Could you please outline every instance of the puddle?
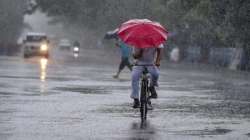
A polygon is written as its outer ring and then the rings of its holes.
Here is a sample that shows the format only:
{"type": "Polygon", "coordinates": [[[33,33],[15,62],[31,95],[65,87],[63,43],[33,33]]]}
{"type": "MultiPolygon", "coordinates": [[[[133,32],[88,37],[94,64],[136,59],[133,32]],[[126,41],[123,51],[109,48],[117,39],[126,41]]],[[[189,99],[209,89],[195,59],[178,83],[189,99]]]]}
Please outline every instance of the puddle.
{"type": "Polygon", "coordinates": [[[127,135],[129,136],[129,140],[150,140],[159,139],[159,137],[157,137],[157,131],[159,130],[154,127],[156,126],[151,125],[149,121],[148,121],[144,124],[142,124],[138,122],[133,122],[130,127],[130,129],[127,135]]]}
{"type": "MultiPolygon", "coordinates": [[[[0,75],[0,78],[13,79],[39,79],[39,75],[35,76],[14,76],[4,75],[0,75]]],[[[46,79],[54,81],[68,81],[77,80],[80,78],[65,77],[47,77],[46,79]]],[[[0,86],[1,88],[1,84],[0,86]]]]}
{"type": "Polygon", "coordinates": [[[198,130],[188,130],[176,132],[179,136],[179,134],[184,135],[189,135],[198,136],[202,136],[217,135],[224,135],[233,131],[229,129],[215,128],[217,129],[208,130],[210,129],[198,130]]]}
{"type": "Polygon", "coordinates": [[[1,83],[0,86],[0,88],[4,88],[9,87],[7,84],[1,83]]]}
{"type": "Polygon", "coordinates": [[[106,89],[108,88],[97,86],[90,86],[86,87],[58,87],[54,88],[54,90],[67,91],[73,92],[77,92],[81,94],[110,94],[112,93],[108,90],[106,89]]]}
{"type": "Polygon", "coordinates": [[[2,132],[0,132],[1,139],[5,140],[3,139],[9,139],[12,135],[13,134],[2,132]]]}
{"type": "Polygon", "coordinates": [[[38,77],[30,76],[12,76],[4,75],[0,75],[0,78],[15,79],[38,79],[38,77]]]}
{"type": "Polygon", "coordinates": [[[131,108],[131,104],[123,104],[121,105],[105,105],[105,106],[94,111],[94,112],[105,113],[128,113],[135,112],[135,110],[131,108]]]}
{"type": "Polygon", "coordinates": [[[57,92],[45,92],[41,94],[41,92],[37,90],[32,92],[30,91],[32,90],[29,91],[30,93],[24,92],[26,93],[21,93],[7,92],[1,92],[0,90],[0,95],[9,96],[17,95],[22,96],[34,96],[49,95],[54,95],[59,93],[57,92]]]}
{"type": "Polygon", "coordinates": [[[15,109],[9,109],[5,110],[0,110],[0,114],[3,114],[14,113],[18,111],[15,109]]]}
{"type": "Polygon", "coordinates": [[[4,92],[0,91],[0,95],[15,95],[17,93],[8,92],[4,92]]]}
{"type": "MultiPolygon", "coordinates": [[[[134,109],[132,108],[132,104],[126,103],[125,104],[117,105],[106,105],[97,109],[98,110],[94,110],[91,112],[98,113],[104,113],[112,115],[110,116],[119,117],[123,117],[134,118],[138,118],[139,120],[140,116],[140,111],[138,107],[138,109],[134,109]]],[[[148,110],[148,117],[152,118],[156,117],[154,110],[148,110]]]]}
{"type": "Polygon", "coordinates": [[[192,95],[193,96],[180,96],[174,97],[160,98],[163,100],[159,103],[155,104],[153,104],[154,107],[160,111],[175,112],[195,113],[199,115],[211,118],[240,118],[249,118],[250,116],[250,110],[249,105],[250,107],[250,102],[241,101],[233,100],[225,100],[211,99],[210,97],[200,96],[202,97],[196,96],[196,97],[192,95]]]}
{"type": "Polygon", "coordinates": [[[53,81],[62,81],[60,82],[67,81],[72,81],[79,80],[79,78],[69,77],[48,77],[45,79],[53,81]]]}

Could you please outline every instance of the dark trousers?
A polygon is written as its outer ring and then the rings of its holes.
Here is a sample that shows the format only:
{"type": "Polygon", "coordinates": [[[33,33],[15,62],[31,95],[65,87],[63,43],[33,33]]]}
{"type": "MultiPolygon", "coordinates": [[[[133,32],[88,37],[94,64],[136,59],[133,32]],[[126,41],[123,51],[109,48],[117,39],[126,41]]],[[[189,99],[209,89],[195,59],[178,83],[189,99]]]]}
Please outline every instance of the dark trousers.
{"type": "Polygon", "coordinates": [[[120,71],[124,69],[125,66],[127,66],[131,72],[132,70],[132,66],[129,61],[129,58],[125,57],[126,58],[122,58],[120,63],[119,68],[120,71]]]}

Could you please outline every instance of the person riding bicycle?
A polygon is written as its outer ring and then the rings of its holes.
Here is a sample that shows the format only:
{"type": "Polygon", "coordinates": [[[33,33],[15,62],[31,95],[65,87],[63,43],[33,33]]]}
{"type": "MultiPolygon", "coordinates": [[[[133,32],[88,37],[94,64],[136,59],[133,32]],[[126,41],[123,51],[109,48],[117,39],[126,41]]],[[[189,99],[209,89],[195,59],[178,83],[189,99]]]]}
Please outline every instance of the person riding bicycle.
{"type": "Polygon", "coordinates": [[[74,46],[79,47],[80,47],[80,45],[79,41],[75,40],[77,41],[74,41],[73,46],[76,47],[74,46]]]}
{"type": "Polygon", "coordinates": [[[135,65],[132,70],[132,92],[130,97],[133,99],[134,99],[133,108],[137,108],[140,106],[139,97],[139,83],[140,77],[144,69],[144,67],[146,67],[151,76],[151,80],[149,90],[151,93],[150,99],[151,98],[157,98],[157,94],[155,88],[155,86],[158,86],[159,70],[160,63],[163,50],[164,47],[163,44],[162,44],[155,48],[133,48],[133,56],[135,60],[136,60],[135,65]],[[144,65],[146,66],[141,66],[144,65]]]}

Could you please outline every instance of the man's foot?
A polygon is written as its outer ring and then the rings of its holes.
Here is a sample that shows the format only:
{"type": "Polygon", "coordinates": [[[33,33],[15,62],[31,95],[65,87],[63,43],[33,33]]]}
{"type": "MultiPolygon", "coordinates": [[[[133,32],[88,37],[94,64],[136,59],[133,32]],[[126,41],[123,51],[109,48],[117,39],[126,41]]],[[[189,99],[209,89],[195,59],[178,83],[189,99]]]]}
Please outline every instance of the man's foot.
{"type": "Polygon", "coordinates": [[[134,99],[133,108],[139,108],[140,106],[140,104],[139,99],[134,99]]]}
{"type": "Polygon", "coordinates": [[[149,92],[150,90],[151,94],[150,98],[152,98],[156,99],[158,97],[157,94],[157,93],[154,86],[150,86],[152,87],[149,87],[149,92]]]}
{"type": "Polygon", "coordinates": [[[148,102],[147,106],[148,110],[153,110],[153,105],[152,107],[151,101],[148,101],[148,102]]]}
{"type": "Polygon", "coordinates": [[[119,76],[117,75],[112,75],[114,76],[112,77],[117,79],[119,76]]]}

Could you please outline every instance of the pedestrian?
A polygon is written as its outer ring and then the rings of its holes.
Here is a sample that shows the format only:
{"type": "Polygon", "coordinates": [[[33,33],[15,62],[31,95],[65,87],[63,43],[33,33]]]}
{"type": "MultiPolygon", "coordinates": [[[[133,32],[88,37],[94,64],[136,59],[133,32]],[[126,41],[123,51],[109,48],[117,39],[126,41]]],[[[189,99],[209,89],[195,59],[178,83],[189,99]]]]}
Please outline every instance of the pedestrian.
{"type": "Polygon", "coordinates": [[[126,65],[131,72],[132,70],[132,66],[129,60],[130,54],[131,54],[131,50],[124,42],[117,38],[116,41],[115,45],[120,48],[121,55],[121,59],[117,73],[112,77],[117,78],[119,78],[119,76],[121,72],[125,67],[126,65]]]}
{"type": "Polygon", "coordinates": [[[134,99],[133,108],[138,108],[140,104],[139,101],[139,80],[144,68],[142,65],[147,65],[144,67],[147,67],[148,71],[151,75],[151,84],[149,88],[149,90],[151,93],[150,99],[151,98],[157,98],[157,94],[155,88],[155,86],[158,86],[159,70],[160,63],[163,51],[164,46],[162,44],[155,48],[133,48],[133,56],[135,60],[136,58],[136,63],[132,71],[132,92],[130,97],[133,99],[134,99]]]}

